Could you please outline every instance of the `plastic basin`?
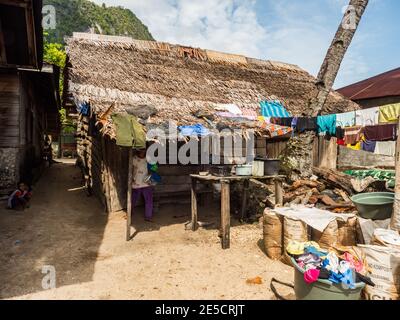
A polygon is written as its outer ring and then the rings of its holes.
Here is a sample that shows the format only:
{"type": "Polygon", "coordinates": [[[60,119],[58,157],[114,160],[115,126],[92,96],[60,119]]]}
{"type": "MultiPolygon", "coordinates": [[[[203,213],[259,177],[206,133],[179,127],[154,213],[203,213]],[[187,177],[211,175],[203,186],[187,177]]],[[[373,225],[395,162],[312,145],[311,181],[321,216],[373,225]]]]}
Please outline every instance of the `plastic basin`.
{"type": "Polygon", "coordinates": [[[362,218],[376,220],[385,220],[390,218],[392,214],[393,210],[394,198],[394,193],[386,192],[378,192],[374,193],[365,193],[356,195],[351,198],[359,213],[362,218]]]}
{"type": "Polygon", "coordinates": [[[307,284],[304,280],[304,272],[297,264],[295,260],[291,258],[293,265],[295,269],[294,284],[295,295],[297,300],[360,300],[362,291],[365,286],[365,283],[355,283],[355,289],[347,289],[343,288],[341,284],[335,284],[327,280],[319,280],[311,284],[307,284]]]}

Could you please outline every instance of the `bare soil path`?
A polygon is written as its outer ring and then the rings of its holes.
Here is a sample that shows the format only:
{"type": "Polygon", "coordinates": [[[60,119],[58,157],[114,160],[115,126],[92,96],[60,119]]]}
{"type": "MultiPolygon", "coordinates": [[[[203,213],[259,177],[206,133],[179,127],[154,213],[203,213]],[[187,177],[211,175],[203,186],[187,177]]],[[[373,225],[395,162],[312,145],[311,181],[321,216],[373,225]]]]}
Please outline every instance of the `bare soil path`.
{"type": "MultiPolygon", "coordinates": [[[[80,171],[71,161],[64,161],[47,170],[35,189],[31,207],[22,213],[3,209],[5,203],[0,204],[0,298],[5,299],[276,299],[270,289],[270,281],[273,276],[289,284],[293,279],[293,269],[283,264],[269,260],[261,249],[262,229],[260,225],[236,225],[231,230],[231,249],[222,251],[218,235],[218,209],[205,208],[200,209],[200,221],[215,221],[214,227],[193,232],[184,230],[184,223],[189,220],[190,205],[164,207],[154,218],[155,223],[144,222],[142,211],[134,215],[135,226],[140,232],[130,243],[125,241],[125,216],[123,212],[106,215],[98,200],[87,196],[81,185],[80,171]],[[42,289],[42,268],[47,265],[55,266],[56,274],[56,288],[48,290],[42,289]],[[259,276],[263,279],[262,285],[248,285],[245,280],[259,276]]],[[[288,294],[292,291],[285,287],[279,287],[281,294],[288,294]]]]}

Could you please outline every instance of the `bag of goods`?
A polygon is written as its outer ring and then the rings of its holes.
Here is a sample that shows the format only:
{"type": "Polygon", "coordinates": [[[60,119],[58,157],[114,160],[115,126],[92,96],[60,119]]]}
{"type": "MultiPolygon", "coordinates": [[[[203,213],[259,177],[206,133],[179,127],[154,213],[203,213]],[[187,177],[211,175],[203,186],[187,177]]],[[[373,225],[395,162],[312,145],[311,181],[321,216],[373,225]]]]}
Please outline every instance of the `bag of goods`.
{"type": "Polygon", "coordinates": [[[389,247],[370,245],[359,245],[358,247],[362,249],[366,257],[370,272],[370,276],[376,286],[366,286],[364,290],[364,295],[367,300],[400,300],[400,250],[389,247]]]}
{"type": "MultiPolygon", "coordinates": [[[[308,241],[308,237],[307,226],[304,222],[295,218],[284,216],[283,221],[284,221],[283,226],[284,233],[283,239],[283,243],[285,249],[291,241],[295,241],[303,243],[308,241]]],[[[290,257],[285,250],[283,258],[283,262],[292,266],[290,257]]]]}
{"type": "Polygon", "coordinates": [[[282,258],[283,226],[283,217],[277,215],[272,211],[267,209],[264,213],[263,220],[263,237],[265,250],[268,257],[274,260],[278,260],[282,258]]]}
{"type": "Polygon", "coordinates": [[[374,245],[390,247],[400,249],[400,237],[399,233],[393,230],[387,229],[383,229],[377,228],[379,229],[375,229],[372,237],[371,244],[374,245]]]}
{"type": "Polygon", "coordinates": [[[358,221],[357,217],[351,217],[353,218],[348,218],[347,221],[340,219],[337,220],[338,226],[338,244],[342,246],[356,246],[357,244],[357,227],[358,221]]]}
{"type": "Polygon", "coordinates": [[[331,247],[335,247],[338,243],[337,244],[339,237],[338,224],[337,220],[335,220],[330,222],[323,232],[321,232],[313,228],[311,234],[311,239],[319,244],[321,248],[328,249],[331,247]]]}

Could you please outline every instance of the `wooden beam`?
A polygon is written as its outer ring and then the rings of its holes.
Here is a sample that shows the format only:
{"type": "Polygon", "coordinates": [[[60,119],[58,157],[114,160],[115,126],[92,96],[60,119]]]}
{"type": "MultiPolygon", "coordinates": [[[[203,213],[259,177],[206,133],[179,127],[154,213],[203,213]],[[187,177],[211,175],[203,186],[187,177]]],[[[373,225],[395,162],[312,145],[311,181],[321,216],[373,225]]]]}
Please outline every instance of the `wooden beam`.
{"type": "Polygon", "coordinates": [[[132,202],[132,179],[133,173],[132,175],[133,150],[131,147],[129,150],[129,166],[128,179],[127,184],[128,182],[127,203],[127,219],[126,224],[127,222],[126,229],[126,241],[129,241],[131,238],[132,211],[133,207],[132,202]]]}
{"type": "Polygon", "coordinates": [[[197,209],[198,209],[197,199],[197,195],[196,191],[197,187],[197,180],[194,178],[192,178],[191,189],[191,223],[192,231],[196,231],[198,228],[198,213],[197,209]]]}
{"type": "Polygon", "coordinates": [[[221,240],[223,249],[229,249],[230,247],[230,184],[228,180],[221,180],[221,226],[222,236],[221,240]]]}
{"type": "Polygon", "coordinates": [[[3,64],[7,64],[6,50],[4,36],[2,29],[2,25],[0,22],[0,65],[3,64]]]}
{"type": "Polygon", "coordinates": [[[26,6],[25,13],[26,19],[27,35],[28,45],[29,55],[30,61],[33,66],[37,68],[39,67],[37,63],[37,56],[36,35],[35,31],[34,14],[32,5],[31,5],[27,7],[26,6]]]}
{"type": "Polygon", "coordinates": [[[279,206],[282,207],[283,205],[283,181],[280,179],[275,179],[275,206],[279,206]]]}
{"type": "Polygon", "coordinates": [[[246,211],[247,201],[249,190],[249,180],[245,180],[243,184],[243,196],[242,200],[241,215],[241,219],[243,220],[245,216],[246,211]]]}
{"type": "MultiPolygon", "coordinates": [[[[396,146],[395,165],[396,170],[395,181],[395,193],[394,206],[392,215],[390,223],[390,228],[393,230],[400,232],[400,133],[400,127],[398,127],[397,138],[396,146]]],[[[399,118],[399,126],[400,124],[400,116],[399,118]]]]}

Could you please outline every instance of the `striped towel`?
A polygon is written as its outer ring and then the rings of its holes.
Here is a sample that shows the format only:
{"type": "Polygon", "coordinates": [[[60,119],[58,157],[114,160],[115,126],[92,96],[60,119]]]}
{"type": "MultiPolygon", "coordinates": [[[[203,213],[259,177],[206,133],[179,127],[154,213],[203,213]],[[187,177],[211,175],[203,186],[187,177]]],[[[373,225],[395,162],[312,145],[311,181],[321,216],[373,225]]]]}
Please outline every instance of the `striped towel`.
{"type": "Polygon", "coordinates": [[[260,103],[261,109],[261,115],[265,117],[279,117],[277,118],[289,117],[291,116],[287,110],[284,107],[281,102],[277,101],[264,101],[260,103]]]}

